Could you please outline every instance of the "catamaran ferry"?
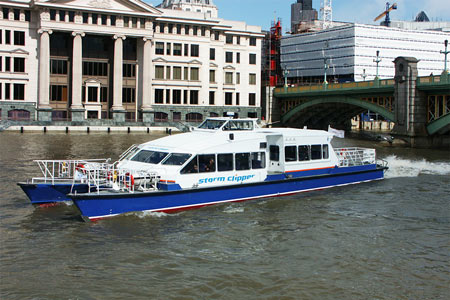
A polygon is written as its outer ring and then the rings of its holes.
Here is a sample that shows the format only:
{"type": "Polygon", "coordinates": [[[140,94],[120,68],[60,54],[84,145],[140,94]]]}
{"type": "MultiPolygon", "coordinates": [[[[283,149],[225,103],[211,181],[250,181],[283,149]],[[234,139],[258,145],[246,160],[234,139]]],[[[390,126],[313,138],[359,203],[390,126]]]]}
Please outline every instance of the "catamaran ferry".
{"type": "MultiPolygon", "coordinates": [[[[355,148],[345,148],[333,149],[331,142],[333,135],[325,131],[287,128],[260,128],[254,119],[209,118],[205,120],[201,125],[190,132],[165,137],[132,147],[125,152],[118,161],[112,164],[105,162],[83,162],[83,168],[73,171],[79,178],[73,181],[73,189],[65,196],[73,201],[84,219],[95,220],[130,212],[146,211],[170,213],[215,204],[286,195],[326,188],[383,179],[387,166],[385,162],[376,158],[375,149],[355,148]]],[[[56,184],[47,188],[55,188],[56,184]]]]}

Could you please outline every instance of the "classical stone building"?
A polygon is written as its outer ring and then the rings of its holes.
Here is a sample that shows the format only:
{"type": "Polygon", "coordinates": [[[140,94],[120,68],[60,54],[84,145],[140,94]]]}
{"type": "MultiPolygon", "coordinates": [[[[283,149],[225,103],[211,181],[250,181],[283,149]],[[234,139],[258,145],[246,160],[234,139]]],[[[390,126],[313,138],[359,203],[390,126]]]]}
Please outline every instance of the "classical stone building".
{"type": "Polygon", "coordinates": [[[203,8],[216,10],[188,11],[175,7],[173,1],[165,1],[157,8],[138,0],[111,0],[35,1],[0,1],[0,114],[2,119],[26,119],[44,121],[62,121],[108,120],[117,124],[124,122],[155,122],[180,121],[197,122],[208,116],[218,116],[233,112],[241,117],[260,117],[261,27],[248,25],[243,22],[229,21],[217,18],[217,10],[212,2],[204,0],[203,8]]]}

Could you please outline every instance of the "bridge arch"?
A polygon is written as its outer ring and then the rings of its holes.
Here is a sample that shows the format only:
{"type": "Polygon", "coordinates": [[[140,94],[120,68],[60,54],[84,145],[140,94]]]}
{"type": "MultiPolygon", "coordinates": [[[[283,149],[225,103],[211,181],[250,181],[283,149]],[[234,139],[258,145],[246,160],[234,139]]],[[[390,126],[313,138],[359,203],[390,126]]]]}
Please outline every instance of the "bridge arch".
{"type": "Polygon", "coordinates": [[[293,116],[302,111],[310,107],[318,105],[338,103],[339,104],[346,104],[363,108],[372,112],[377,113],[387,119],[395,122],[395,117],[393,113],[381,106],[356,98],[344,96],[332,96],[334,97],[318,98],[312,99],[305,102],[295,107],[283,115],[281,117],[282,124],[288,122],[293,116]]]}

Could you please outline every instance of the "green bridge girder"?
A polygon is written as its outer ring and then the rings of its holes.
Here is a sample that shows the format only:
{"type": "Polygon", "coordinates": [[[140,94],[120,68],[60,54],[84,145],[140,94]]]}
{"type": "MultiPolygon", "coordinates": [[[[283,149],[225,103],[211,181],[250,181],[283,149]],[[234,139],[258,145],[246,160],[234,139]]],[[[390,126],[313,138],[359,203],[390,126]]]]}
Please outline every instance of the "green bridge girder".
{"type": "Polygon", "coordinates": [[[437,133],[439,133],[443,134],[450,131],[450,113],[444,115],[437,119],[427,124],[427,131],[429,135],[433,135],[437,133]]]}
{"type": "Polygon", "coordinates": [[[301,104],[296,106],[288,112],[281,116],[281,122],[285,123],[291,118],[298,113],[310,107],[317,105],[338,103],[339,104],[346,104],[363,108],[371,111],[377,113],[387,119],[395,122],[395,117],[393,113],[386,109],[378,105],[356,98],[345,96],[329,96],[331,97],[326,97],[312,98],[301,104]]]}

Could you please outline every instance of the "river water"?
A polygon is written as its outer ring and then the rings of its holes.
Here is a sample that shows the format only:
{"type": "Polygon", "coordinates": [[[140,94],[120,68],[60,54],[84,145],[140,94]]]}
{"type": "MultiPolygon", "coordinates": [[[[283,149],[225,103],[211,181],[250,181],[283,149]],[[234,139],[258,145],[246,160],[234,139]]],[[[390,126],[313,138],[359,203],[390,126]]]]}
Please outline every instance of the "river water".
{"type": "Polygon", "coordinates": [[[95,134],[20,133],[2,132],[0,138],[0,299],[184,299],[449,299],[450,291],[450,154],[448,150],[415,150],[389,147],[370,142],[347,139],[334,141],[335,145],[376,147],[380,157],[389,161],[390,167],[385,180],[285,197],[213,206],[171,215],[138,213],[91,223],[80,222],[75,206],[68,203],[52,208],[33,207],[16,183],[40,174],[32,159],[57,159],[110,157],[114,159],[132,144],[144,142],[159,136],[143,134],[95,134]]]}

